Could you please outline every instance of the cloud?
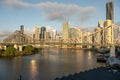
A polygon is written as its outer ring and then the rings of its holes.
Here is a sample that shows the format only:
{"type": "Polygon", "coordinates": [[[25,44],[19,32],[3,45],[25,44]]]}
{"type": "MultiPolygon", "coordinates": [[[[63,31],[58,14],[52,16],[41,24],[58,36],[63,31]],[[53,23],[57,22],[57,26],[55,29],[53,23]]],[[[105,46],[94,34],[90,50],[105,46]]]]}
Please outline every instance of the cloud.
{"type": "Polygon", "coordinates": [[[85,21],[93,17],[94,13],[96,10],[96,8],[94,7],[84,7],[86,8],[82,7],[78,6],[79,5],[72,4],[68,4],[53,2],[41,2],[43,3],[35,4],[34,6],[40,9],[44,12],[44,16],[49,20],[53,20],[51,21],[58,20],[71,20],[69,19],[76,20],[85,21]]]}
{"type": "Polygon", "coordinates": [[[0,31],[0,40],[2,40],[9,36],[12,32],[13,31],[4,30],[2,31],[0,31]]]}
{"type": "Polygon", "coordinates": [[[1,4],[2,3],[8,6],[15,8],[22,8],[27,7],[31,4],[24,2],[23,2],[20,0],[1,0],[1,4]]]}
{"type": "Polygon", "coordinates": [[[43,2],[36,4],[35,4],[24,2],[21,0],[2,0],[2,4],[3,3],[8,6],[15,8],[21,8],[28,7],[32,7],[40,9],[43,13],[43,14],[48,20],[53,21],[57,21],[55,20],[59,21],[72,20],[84,22],[90,19],[92,19],[93,15],[94,17],[94,13],[96,10],[96,8],[91,6],[85,7],[81,7],[75,4],[67,4],[55,2],[43,2]]]}

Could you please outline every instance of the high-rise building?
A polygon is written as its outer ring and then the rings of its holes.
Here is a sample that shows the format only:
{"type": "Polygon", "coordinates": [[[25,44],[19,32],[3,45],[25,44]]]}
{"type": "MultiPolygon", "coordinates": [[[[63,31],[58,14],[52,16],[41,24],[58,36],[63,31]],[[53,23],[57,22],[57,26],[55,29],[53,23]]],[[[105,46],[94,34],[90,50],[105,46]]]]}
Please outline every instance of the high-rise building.
{"type": "Polygon", "coordinates": [[[107,3],[106,4],[106,21],[107,19],[112,20],[113,23],[114,21],[114,9],[113,2],[111,1],[107,3]]]}
{"type": "Polygon", "coordinates": [[[66,42],[67,39],[69,39],[69,29],[70,23],[69,22],[65,22],[64,24],[63,22],[63,30],[62,35],[63,33],[63,38],[66,42]]]}
{"type": "Polygon", "coordinates": [[[84,32],[83,39],[83,43],[88,45],[85,47],[90,48],[93,47],[89,44],[92,44],[92,34],[91,36],[92,33],[88,31],[86,32],[84,32]]]}
{"type": "MultiPolygon", "coordinates": [[[[82,39],[82,32],[80,28],[76,27],[72,28],[70,28],[69,31],[69,38],[73,39],[82,39]]],[[[81,41],[82,41],[83,40],[81,40],[81,41]]]]}
{"type": "Polygon", "coordinates": [[[45,31],[44,34],[44,40],[47,41],[50,39],[50,32],[45,31]]]}
{"type": "Polygon", "coordinates": [[[55,39],[57,34],[57,30],[56,29],[52,29],[50,32],[50,35],[51,39],[55,39]]]}
{"type": "MultiPolygon", "coordinates": [[[[77,43],[82,43],[82,30],[80,28],[76,27],[72,28],[70,28],[69,31],[69,36],[70,40],[73,40],[73,44],[74,42],[77,43]]],[[[76,47],[82,48],[82,45],[77,45],[76,47]]],[[[71,42],[72,41],[70,41],[70,42],[71,42]]]]}
{"type": "Polygon", "coordinates": [[[21,25],[20,28],[20,30],[23,34],[24,32],[24,25],[21,25]]]}
{"type": "Polygon", "coordinates": [[[35,42],[39,42],[40,40],[40,28],[41,27],[37,26],[35,28],[34,34],[35,42]]]}
{"type": "Polygon", "coordinates": [[[45,38],[45,33],[46,29],[43,25],[43,27],[41,27],[40,38],[42,40],[46,39],[45,38]]]}
{"type": "Polygon", "coordinates": [[[102,39],[101,38],[102,35],[101,34],[101,29],[102,28],[98,27],[94,29],[94,44],[96,48],[102,47],[101,46],[102,43],[101,42],[102,39]]]}

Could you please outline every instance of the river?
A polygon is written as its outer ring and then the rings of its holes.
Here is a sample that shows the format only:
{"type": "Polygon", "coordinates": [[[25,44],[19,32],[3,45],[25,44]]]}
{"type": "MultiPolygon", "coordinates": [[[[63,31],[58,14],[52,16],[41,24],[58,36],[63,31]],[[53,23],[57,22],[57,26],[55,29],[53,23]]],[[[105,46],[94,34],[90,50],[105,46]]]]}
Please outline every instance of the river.
{"type": "Polygon", "coordinates": [[[57,77],[61,77],[65,75],[71,74],[75,74],[74,73],[86,70],[100,66],[105,66],[105,64],[103,63],[97,63],[96,60],[96,53],[91,51],[85,50],[77,50],[73,51],[72,49],[58,49],[47,48],[43,49],[38,53],[32,55],[26,56],[20,56],[16,57],[4,58],[0,57],[0,80],[18,80],[18,79],[20,75],[22,76],[22,80],[53,80],[57,77]]]}

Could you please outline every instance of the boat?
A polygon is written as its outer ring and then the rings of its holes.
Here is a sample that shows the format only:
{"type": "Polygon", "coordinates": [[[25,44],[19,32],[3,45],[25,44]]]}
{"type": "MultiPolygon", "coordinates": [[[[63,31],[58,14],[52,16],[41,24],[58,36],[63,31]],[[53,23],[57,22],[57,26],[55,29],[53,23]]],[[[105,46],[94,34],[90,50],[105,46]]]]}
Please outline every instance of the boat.
{"type": "Polygon", "coordinates": [[[108,50],[110,49],[106,49],[100,48],[102,49],[97,49],[97,52],[104,54],[110,51],[108,50]]]}
{"type": "Polygon", "coordinates": [[[97,54],[97,62],[106,62],[106,57],[102,54],[97,54]]]}

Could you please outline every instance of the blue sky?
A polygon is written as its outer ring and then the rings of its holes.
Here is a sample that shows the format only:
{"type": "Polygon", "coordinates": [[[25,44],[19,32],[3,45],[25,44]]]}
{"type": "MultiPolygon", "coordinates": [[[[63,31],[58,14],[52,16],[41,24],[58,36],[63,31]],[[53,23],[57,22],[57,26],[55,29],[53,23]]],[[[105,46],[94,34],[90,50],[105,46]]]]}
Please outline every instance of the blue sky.
{"type": "MultiPolygon", "coordinates": [[[[70,21],[70,26],[72,27],[77,26],[84,27],[90,29],[94,29],[95,26],[97,26],[99,20],[105,20],[106,18],[106,3],[111,0],[0,0],[0,11],[1,9],[0,16],[0,37],[2,37],[6,36],[10,32],[16,30],[17,28],[18,30],[20,25],[24,25],[28,30],[32,30],[35,26],[50,26],[60,31],[62,30],[62,23],[66,21],[70,21]]],[[[115,23],[120,23],[120,0],[114,0],[114,9],[115,23]]]]}

